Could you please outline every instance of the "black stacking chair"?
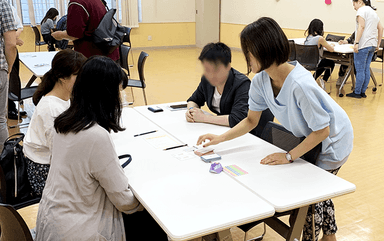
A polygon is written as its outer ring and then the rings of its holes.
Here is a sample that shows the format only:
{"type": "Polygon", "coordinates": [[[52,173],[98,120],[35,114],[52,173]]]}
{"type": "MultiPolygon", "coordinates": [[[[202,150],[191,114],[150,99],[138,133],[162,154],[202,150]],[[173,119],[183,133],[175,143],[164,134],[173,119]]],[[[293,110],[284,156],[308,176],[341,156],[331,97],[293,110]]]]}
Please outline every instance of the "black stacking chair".
{"type": "Polygon", "coordinates": [[[34,30],[35,38],[35,53],[36,51],[36,46],[38,46],[39,47],[39,51],[40,53],[40,46],[45,45],[47,45],[47,43],[43,41],[41,41],[41,37],[39,29],[38,30],[37,26],[32,26],[33,32],[34,30]]]}
{"type": "Polygon", "coordinates": [[[294,40],[289,40],[290,54],[288,59],[289,61],[293,61],[296,60],[296,51],[295,44],[294,40]]]}
{"type": "MultiPolygon", "coordinates": [[[[384,63],[383,56],[383,50],[378,50],[374,55],[372,61],[375,62],[381,62],[382,68],[382,82],[381,86],[383,83],[383,78],[384,72],[383,68],[384,63]]],[[[380,45],[381,48],[384,48],[384,39],[382,39],[380,45]]]]}
{"type": "Polygon", "coordinates": [[[345,38],[345,36],[340,36],[336,35],[328,34],[325,39],[327,41],[337,42],[341,40],[344,40],[345,38]]]}
{"type": "MultiPolygon", "coordinates": [[[[149,55],[146,53],[142,51],[139,57],[138,62],[138,66],[139,80],[133,79],[128,79],[128,83],[127,87],[141,88],[143,92],[144,102],[145,100],[145,105],[147,105],[147,101],[145,91],[146,86],[144,74],[144,65],[146,60],[149,55]]],[[[134,95],[132,90],[131,88],[133,100],[134,103],[134,95]]]]}
{"type": "MultiPolygon", "coordinates": [[[[132,48],[130,36],[131,30],[131,28],[127,27],[125,27],[125,33],[123,37],[123,43],[127,43],[130,45],[127,45],[131,48],[132,48]]],[[[131,53],[132,65],[129,65],[129,67],[133,67],[134,63],[134,59],[132,51],[131,53]]]]}

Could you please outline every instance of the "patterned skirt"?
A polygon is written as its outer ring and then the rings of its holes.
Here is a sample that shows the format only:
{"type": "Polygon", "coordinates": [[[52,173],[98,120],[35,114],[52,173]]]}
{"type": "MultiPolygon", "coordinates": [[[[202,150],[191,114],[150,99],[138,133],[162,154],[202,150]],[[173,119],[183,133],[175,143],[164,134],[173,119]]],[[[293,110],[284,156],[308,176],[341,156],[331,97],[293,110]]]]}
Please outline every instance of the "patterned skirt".
{"type": "Polygon", "coordinates": [[[28,178],[29,181],[34,195],[38,196],[42,196],[42,193],[45,185],[49,170],[50,166],[49,164],[42,164],[34,162],[28,158],[26,156],[28,166],[27,170],[28,178]]]}

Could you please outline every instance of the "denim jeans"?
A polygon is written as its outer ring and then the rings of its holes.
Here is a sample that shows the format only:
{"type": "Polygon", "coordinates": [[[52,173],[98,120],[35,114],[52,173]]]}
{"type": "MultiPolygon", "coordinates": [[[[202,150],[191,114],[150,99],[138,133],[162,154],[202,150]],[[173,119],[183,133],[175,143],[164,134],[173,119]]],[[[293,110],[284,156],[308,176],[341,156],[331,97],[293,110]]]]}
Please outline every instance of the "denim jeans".
{"type": "Polygon", "coordinates": [[[356,70],[356,84],[354,92],[357,94],[365,93],[366,90],[368,86],[370,79],[370,66],[374,52],[375,52],[376,47],[372,46],[368,47],[361,49],[360,48],[358,53],[354,53],[354,66],[356,70]]]}
{"type": "Polygon", "coordinates": [[[8,79],[8,75],[7,71],[3,70],[0,70],[0,154],[3,149],[3,146],[4,142],[8,136],[7,117],[8,111],[7,111],[8,91],[8,83],[9,85],[8,79]]]}

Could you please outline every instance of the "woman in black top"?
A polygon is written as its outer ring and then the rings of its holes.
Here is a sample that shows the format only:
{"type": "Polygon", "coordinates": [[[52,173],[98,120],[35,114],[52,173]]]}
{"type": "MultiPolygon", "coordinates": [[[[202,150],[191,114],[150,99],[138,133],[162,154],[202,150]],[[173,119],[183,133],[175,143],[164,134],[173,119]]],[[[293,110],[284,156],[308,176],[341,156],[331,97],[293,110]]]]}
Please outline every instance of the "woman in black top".
{"type": "MultiPolygon", "coordinates": [[[[204,73],[201,79],[199,86],[188,100],[188,109],[186,113],[186,119],[190,122],[201,122],[233,127],[247,116],[248,110],[248,94],[251,82],[248,77],[241,73],[231,67],[231,52],[229,47],[222,43],[210,43],[204,47],[199,57],[204,69],[204,73]],[[215,115],[206,114],[200,108],[206,103],[208,107],[215,115]]],[[[264,127],[268,121],[273,121],[274,115],[268,109],[263,112],[258,126],[250,132],[255,135],[260,137],[264,127]]]]}

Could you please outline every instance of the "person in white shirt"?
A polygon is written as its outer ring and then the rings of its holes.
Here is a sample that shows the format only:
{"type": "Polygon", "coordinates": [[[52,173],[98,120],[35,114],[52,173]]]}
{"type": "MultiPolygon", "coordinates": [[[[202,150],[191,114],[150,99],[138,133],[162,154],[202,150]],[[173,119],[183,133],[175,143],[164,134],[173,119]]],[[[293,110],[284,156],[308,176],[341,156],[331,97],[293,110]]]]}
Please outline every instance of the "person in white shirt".
{"type": "Polygon", "coordinates": [[[120,126],[121,106],[120,87],[128,80],[126,75],[112,59],[102,56],[93,56],[86,61],[79,73],[73,88],[70,107],[55,119],[54,126],[56,132],[53,139],[52,159],[50,170],[46,184],[39,206],[36,224],[36,241],[77,240],[96,240],[100,241],[111,240],[168,240],[165,233],[147,211],[140,211],[144,208],[135,197],[129,185],[128,179],[121,166],[110,133],[125,130],[120,126]]]}
{"type": "Polygon", "coordinates": [[[27,171],[29,181],[33,191],[36,196],[41,196],[48,173],[51,159],[52,151],[53,135],[55,131],[53,127],[54,123],[54,119],[68,108],[70,104],[70,99],[73,86],[78,72],[86,59],[81,53],[67,49],[56,54],[52,61],[52,68],[43,76],[42,81],[39,85],[33,97],[33,101],[36,106],[26,135],[23,144],[23,151],[27,159],[28,167],[27,171]]]}
{"type": "Polygon", "coordinates": [[[367,97],[365,93],[370,80],[370,65],[374,52],[377,51],[380,46],[383,33],[383,27],[376,12],[375,13],[376,8],[372,7],[370,0],[353,0],[353,6],[356,11],[356,28],[355,33],[356,33],[354,45],[354,64],[356,71],[356,85],[354,91],[346,95],[347,97],[360,98],[365,98],[367,97]]]}

